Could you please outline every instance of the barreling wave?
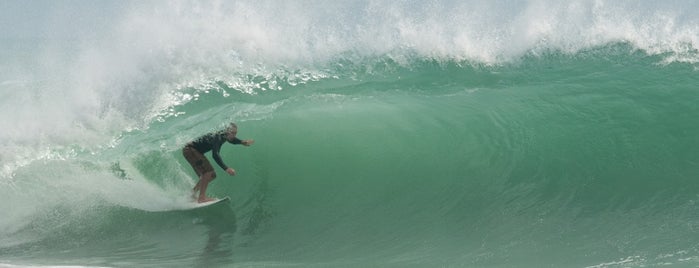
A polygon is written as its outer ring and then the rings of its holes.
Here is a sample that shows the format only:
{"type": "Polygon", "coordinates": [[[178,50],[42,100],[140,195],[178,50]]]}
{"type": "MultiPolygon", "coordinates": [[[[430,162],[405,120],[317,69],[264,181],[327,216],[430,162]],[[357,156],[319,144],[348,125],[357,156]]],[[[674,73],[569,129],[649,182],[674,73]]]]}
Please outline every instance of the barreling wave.
{"type": "MultiPolygon", "coordinates": [[[[81,28],[73,33],[74,41],[65,40],[58,34],[67,32],[78,23],[71,17],[59,17],[55,23],[38,27],[38,41],[11,41],[4,56],[12,67],[2,79],[6,100],[3,105],[14,112],[12,117],[4,117],[6,147],[42,135],[60,139],[86,135],[71,133],[76,126],[103,137],[108,133],[108,140],[92,136],[93,146],[106,143],[125,129],[145,128],[154,120],[168,114],[169,109],[190,101],[198,93],[220,89],[219,82],[236,91],[253,93],[268,89],[279,90],[302,83],[328,78],[350,78],[372,72],[386,60],[408,68],[415,62],[433,61],[481,66],[516,62],[525,57],[546,55],[553,51],[572,55],[602,47],[622,43],[650,55],[659,55],[661,63],[682,62],[696,64],[699,30],[696,4],[692,1],[641,2],[633,1],[576,1],[561,3],[554,1],[453,1],[403,1],[395,3],[364,1],[349,3],[324,3],[313,1],[301,3],[279,3],[272,1],[244,1],[205,3],[183,1],[162,6],[154,3],[130,3],[111,6],[110,11],[91,12],[106,22],[94,25],[93,31],[81,28]],[[56,118],[35,118],[33,110],[45,110],[56,118]],[[55,137],[48,129],[67,134],[55,137]]],[[[11,152],[21,154],[22,149],[14,148],[11,152]]],[[[6,176],[13,169],[3,168],[6,176]]]]}
{"type": "MultiPolygon", "coordinates": [[[[699,9],[694,1],[645,2],[631,1],[422,1],[329,3],[319,2],[234,1],[226,2],[122,3],[92,14],[107,21],[76,32],[69,41],[57,34],[7,41],[0,65],[0,150],[0,212],[0,263],[172,266],[210,265],[347,266],[580,266],[603,267],[697,263],[695,178],[698,173],[696,103],[699,9]],[[219,176],[210,190],[216,196],[232,196],[232,208],[191,213],[176,210],[186,207],[195,176],[180,154],[182,144],[233,121],[238,122],[240,137],[257,139],[254,147],[226,147],[223,157],[240,173],[235,177],[219,176]]],[[[59,14],[54,24],[40,26],[46,34],[79,22],[59,14]]]]}

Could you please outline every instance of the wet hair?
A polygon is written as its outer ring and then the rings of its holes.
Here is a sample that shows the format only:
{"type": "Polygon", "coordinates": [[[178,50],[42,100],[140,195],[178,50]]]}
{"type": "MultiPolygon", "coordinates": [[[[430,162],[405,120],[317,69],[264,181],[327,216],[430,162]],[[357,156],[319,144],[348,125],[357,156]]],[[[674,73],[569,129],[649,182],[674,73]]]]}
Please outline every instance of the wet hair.
{"type": "Polygon", "coordinates": [[[230,123],[228,128],[226,129],[229,131],[235,129],[236,131],[238,127],[237,126],[235,123],[230,123]]]}

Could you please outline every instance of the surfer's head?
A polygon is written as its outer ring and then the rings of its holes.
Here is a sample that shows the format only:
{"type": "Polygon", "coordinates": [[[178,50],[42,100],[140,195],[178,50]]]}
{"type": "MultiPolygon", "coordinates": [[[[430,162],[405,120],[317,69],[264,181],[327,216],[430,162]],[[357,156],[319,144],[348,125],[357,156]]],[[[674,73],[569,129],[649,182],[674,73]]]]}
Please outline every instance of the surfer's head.
{"type": "Polygon", "coordinates": [[[231,141],[234,140],[237,134],[237,125],[234,123],[230,123],[230,124],[226,130],[226,136],[227,140],[231,141]]]}

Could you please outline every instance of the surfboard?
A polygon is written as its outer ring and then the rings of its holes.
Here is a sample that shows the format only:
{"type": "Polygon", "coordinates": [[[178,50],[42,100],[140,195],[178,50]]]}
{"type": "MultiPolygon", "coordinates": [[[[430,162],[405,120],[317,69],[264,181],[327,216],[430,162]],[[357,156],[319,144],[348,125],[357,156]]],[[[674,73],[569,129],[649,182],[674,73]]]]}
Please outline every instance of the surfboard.
{"type": "Polygon", "coordinates": [[[226,196],[226,197],[218,199],[214,199],[216,200],[200,203],[195,203],[193,209],[206,207],[221,203],[225,202],[230,201],[230,197],[226,196]]]}

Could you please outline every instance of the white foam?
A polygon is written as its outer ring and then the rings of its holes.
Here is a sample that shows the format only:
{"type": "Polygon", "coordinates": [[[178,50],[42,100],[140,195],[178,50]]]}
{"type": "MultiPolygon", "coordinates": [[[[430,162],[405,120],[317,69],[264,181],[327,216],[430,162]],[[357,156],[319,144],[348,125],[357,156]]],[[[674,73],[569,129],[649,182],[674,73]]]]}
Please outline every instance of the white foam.
{"type": "Polygon", "coordinates": [[[52,13],[43,9],[32,11],[55,18],[46,25],[32,23],[43,36],[49,30],[56,32],[30,47],[37,50],[18,54],[35,58],[6,61],[20,64],[11,68],[16,77],[3,77],[0,123],[2,146],[24,144],[42,140],[29,147],[35,150],[58,143],[69,144],[79,141],[95,145],[107,142],[124,129],[145,128],[154,120],[170,114],[167,110],[192,100],[188,86],[199,86],[223,80],[236,90],[253,94],[258,89],[280,89],[279,82],[299,83],[298,76],[322,78],[331,76],[323,71],[329,63],[343,57],[358,58],[389,56],[402,63],[405,57],[417,56],[445,60],[468,60],[490,64],[511,61],[533,51],[553,49],[571,53],[615,42],[626,42],[651,54],[666,54],[666,62],[699,62],[699,9],[694,1],[555,1],[551,0],[523,1],[380,1],[346,2],[307,1],[302,3],[244,0],[232,2],[183,1],[174,3],[134,2],[110,6],[109,12],[98,5],[82,8],[81,20],[75,20],[64,8],[52,13]],[[249,77],[265,78],[264,87],[249,77]],[[94,33],[88,29],[99,24],[94,33]]]}
{"type": "Polygon", "coordinates": [[[212,59],[219,67],[244,63],[277,63],[294,64],[322,62],[349,51],[367,55],[392,53],[398,50],[408,48],[428,57],[464,59],[492,62],[512,59],[540,46],[567,51],[575,51],[612,42],[625,41],[652,53],[677,52],[687,46],[697,49],[699,34],[697,10],[693,1],[640,2],[634,1],[599,1],[523,1],[514,3],[486,1],[445,1],[424,3],[419,1],[394,2],[334,3],[311,1],[303,4],[272,1],[237,1],[231,4],[190,2],[182,2],[166,7],[158,7],[156,15],[143,16],[156,8],[142,6],[134,9],[121,26],[123,37],[139,37],[144,46],[165,49],[172,52],[174,63],[178,63],[182,57],[192,57],[187,64],[197,63],[207,67],[212,59]],[[223,55],[235,54],[235,61],[229,61],[223,55]],[[154,40],[166,41],[165,47],[154,40]]]}

